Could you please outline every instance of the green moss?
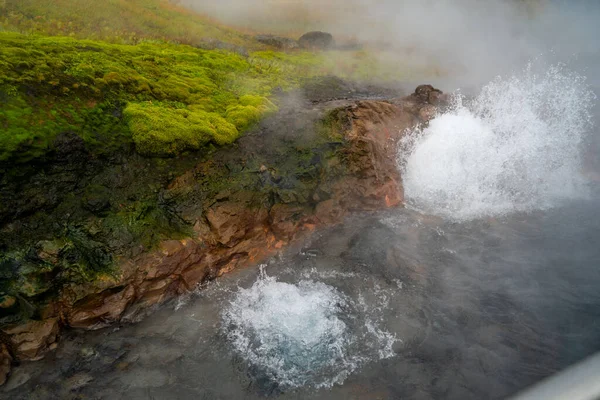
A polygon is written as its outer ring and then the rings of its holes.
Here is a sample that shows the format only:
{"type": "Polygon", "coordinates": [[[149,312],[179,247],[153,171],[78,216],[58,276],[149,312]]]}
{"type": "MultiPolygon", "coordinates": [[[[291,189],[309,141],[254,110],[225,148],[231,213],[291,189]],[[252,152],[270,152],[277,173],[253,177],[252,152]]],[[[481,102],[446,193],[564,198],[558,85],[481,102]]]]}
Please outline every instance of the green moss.
{"type": "Polygon", "coordinates": [[[59,133],[67,131],[77,133],[94,153],[117,148],[123,143],[134,142],[139,152],[145,155],[173,156],[183,151],[198,150],[208,143],[219,145],[229,144],[266,114],[278,108],[268,99],[275,88],[291,89],[320,71],[314,70],[318,57],[309,53],[288,54],[258,51],[248,58],[226,51],[205,50],[162,42],[142,42],[136,46],[60,37],[39,37],[0,32],[0,64],[3,68],[0,74],[0,146],[0,161],[28,161],[46,153],[59,133]],[[122,109],[126,109],[127,121],[121,119],[122,109]]]}
{"type": "Polygon", "coordinates": [[[150,196],[121,206],[117,212],[110,213],[102,222],[102,230],[107,233],[112,247],[124,249],[134,244],[142,244],[147,250],[152,248],[161,240],[183,238],[191,234],[191,227],[177,215],[170,210],[168,204],[159,202],[156,198],[150,196]]]}
{"type": "Polygon", "coordinates": [[[348,114],[344,108],[336,108],[327,112],[320,121],[316,124],[316,130],[331,143],[341,142],[343,139],[343,132],[349,128],[350,123],[347,119],[348,114]]]}
{"type": "Polygon", "coordinates": [[[25,33],[34,33],[106,40],[118,43],[137,43],[143,39],[167,40],[177,43],[201,45],[207,37],[240,46],[258,46],[258,44],[242,34],[182,7],[178,7],[168,0],[54,0],[50,2],[35,0],[1,0],[0,5],[0,27],[25,33]]]}
{"type": "Polygon", "coordinates": [[[130,103],[124,111],[132,133],[133,139],[139,152],[145,155],[164,156],[175,155],[188,150],[197,150],[211,142],[221,145],[232,143],[240,135],[235,125],[227,121],[217,114],[199,110],[194,110],[170,108],[163,105],[137,103],[130,103]]]}

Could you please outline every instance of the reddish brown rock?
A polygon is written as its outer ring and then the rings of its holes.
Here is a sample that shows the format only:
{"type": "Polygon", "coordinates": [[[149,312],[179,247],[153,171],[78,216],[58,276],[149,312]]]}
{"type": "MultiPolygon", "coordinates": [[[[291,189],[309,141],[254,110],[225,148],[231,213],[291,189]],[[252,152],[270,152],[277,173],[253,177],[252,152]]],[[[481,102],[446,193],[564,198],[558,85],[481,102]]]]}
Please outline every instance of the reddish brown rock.
{"type": "Polygon", "coordinates": [[[0,386],[4,384],[8,378],[11,372],[12,366],[15,361],[15,352],[14,345],[10,336],[4,332],[0,330],[0,386]]]}
{"type": "Polygon", "coordinates": [[[67,314],[66,321],[69,326],[77,328],[94,329],[99,329],[119,320],[120,317],[134,298],[135,294],[135,289],[131,285],[119,288],[111,289],[98,294],[93,294],[83,299],[75,304],[70,312],[67,314]]]}
{"type": "Polygon", "coordinates": [[[403,193],[400,176],[396,164],[397,141],[407,129],[413,127],[417,121],[416,117],[412,112],[412,104],[408,107],[381,101],[364,101],[358,103],[347,110],[351,128],[345,134],[350,143],[345,151],[348,162],[348,168],[351,172],[350,176],[345,177],[335,184],[334,197],[344,210],[348,211],[377,209],[399,205],[403,200],[403,193]]]}
{"type": "Polygon", "coordinates": [[[430,104],[423,107],[419,110],[419,118],[424,122],[428,122],[434,118],[435,118],[436,114],[438,111],[437,107],[434,106],[430,104]]]}
{"type": "Polygon", "coordinates": [[[268,210],[256,208],[249,205],[247,201],[233,201],[220,202],[208,210],[206,217],[212,229],[215,233],[220,243],[227,246],[233,246],[236,242],[243,238],[250,229],[258,224],[266,224],[268,216],[268,210]]]}
{"type": "MultiPolygon", "coordinates": [[[[45,307],[44,315],[53,318],[24,324],[6,332],[11,336],[20,357],[27,359],[36,359],[55,343],[58,332],[58,316],[64,325],[77,328],[96,329],[122,319],[135,320],[138,313],[171,297],[192,290],[199,284],[240,267],[261,262],[295,239],[321,225],[339,223],[349,212],[374,210],[402,205],[403,199],[402,181],[396,163],[397,142],[407,130],[430,120],[447,100],[442,93],[429,85],[422,85],[409,97],[388,101],[360,101],[337,110],[335,114],[340,122],[344,144],[328,166],[337,168],[321,181],[316,191],[308,195],[296,196],[293,190],[289,190],[290,198],[271,205],[255,199],[255,193],[230,187],[215,195],[202,214],[185,215],[194,223],[193,237],[182,240],[164,240],[156,250],[120,262],[120,276],[105,278],[96,282],[66,289],[59,300],[45,307]]],[[[169,188],[175,193],[185,193],[194,183],[194,173],[207,174],[208,163],[175,179],[169,188]]],[[[0,381],[5,370],[8,358],[0,346],[0,381]]],[[[42,248],[45,257],[52,259],[56,247],[47,242],[42,248]]],[[[261,167],[259,172],[265,174],[271,169],[261,167]]]]}
{"type": "Polygon", "coordinates": [[[0,385],[3,385],[7,380],[12,368],[13,361],[14,361],[6,345],[2,343],[0,345],[0,385]]]}
{"type": "Polygon", "coordinates": [[[190,266],[199,262],[203,254],[203,250],[200,245],[196,241],[189,239],[183,240],[169,240],[161,243],[159,250],[149,254],[137,260],[136,264],[139,266],[139,279],[146,281],[164,278],[174,274],[180,274],[182,270],[190,266]]]}
{"type": "Polygon", "coordinates": [[[329,199],[318,204],[315,209],[315,215],[318,221],[322,224],[328,224],[337,222],[341,220],[345,214],[345,211],[342,207],[337,201],[333,199],[329,199]]]}
{"type": "Polygon", "coordinates": [[[307,215],[311,212],[307,206],[298,204],[275,204],[270,211],[270,226],[278,240],[282,240],[289,241],[295,236],[307,215]]]}
{"type": "Polygon", "coordinates": [[[16,357],[20,360],[34,360],[42,358],[44,353],[55,344],[59,331],[58,318],[50,318],[42,321],[30,321],[24,324],[5,329],[5,331],[11,338],[14,348],[16,357]]]}

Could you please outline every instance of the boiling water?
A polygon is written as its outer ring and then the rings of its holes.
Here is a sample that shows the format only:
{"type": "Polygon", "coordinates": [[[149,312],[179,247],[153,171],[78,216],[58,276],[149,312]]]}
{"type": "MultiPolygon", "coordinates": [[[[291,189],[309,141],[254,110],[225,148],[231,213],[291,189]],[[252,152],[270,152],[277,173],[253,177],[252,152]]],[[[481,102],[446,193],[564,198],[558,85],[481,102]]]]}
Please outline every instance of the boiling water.
{"type": "Polygon", "coordinates": [[[498,78],[484,87],[480,94],[470,102],[457,95],[451,109],[433,120],[422,132],[418,129],[408,134],[402,142],[399,158],[407,200],[410,205],[422,210],[456,220],[462,220],[501,215],[516,212],[548,209],[567,200],[586,196],[586,186],[582,175],[583,146],[589,133],[592,119],[591,112],[595,96],[582,77],[559,66],[555,66],[540,74],[535,74],[530,66],[522,74],[506,79],[498,78]]]}
{"type": "Polygon", "coordinates": [[[341,384],[348,375],[368,361],[394,356],[391,348],[396,338],[380,329],[372,320],[371,310],[362,297],[357,301],[345,295],[333,287],[313,280],[300,280],[297,284],[281,282],[263,272],[257,281],[248,289],[241,288],[223,312],[224,325],[223,329],[239,355],[253,365],[262,373],[282,387],[300,387],[306,385],[316,387],[330,387],[334,384],[341,384]]]}
{"type": "Polygon", "coordinates": [[[600,186],[586,183],[580,173],[593,96],[581,77],[557,67],[537,76],[531,69],[516,77],[492,81],[474,100],[458,99],[452,109],[423,130],[411,133],[401,145],[400,161],[407,197],[412,207],[350,217],[343,224],[317,232],[299,249],[290,249],[269,261],[268,274],[251,268],[235,271],[204,287],[184,303],[167,304],[141,322],[88,333],[66,332],[57,351],[39,362],[22,364],[0,391],[0,399],[84,398],[115,399],[327,399],[502,399],[600,350],[600,217],[600,186]]]}

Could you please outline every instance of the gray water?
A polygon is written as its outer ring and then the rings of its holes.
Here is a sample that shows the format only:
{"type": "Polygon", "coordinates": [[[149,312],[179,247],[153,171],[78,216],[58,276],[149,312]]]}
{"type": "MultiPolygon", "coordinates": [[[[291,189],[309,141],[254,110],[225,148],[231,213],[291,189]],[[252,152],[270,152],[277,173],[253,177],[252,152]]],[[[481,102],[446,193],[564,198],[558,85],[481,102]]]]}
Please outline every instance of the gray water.
{"type": "Polygon", "coordinates": [[[136,324],[116,326],[95,332],[67,332],[56,351],[39,362],[23,363],[0,391],[0,397],[14,399],[261,399],[502,399],[600,350],[600,183],[590,177],[598,176],[597,135],[591,135],[585,118],[591,117],[592,96],[583,102],[581,77],[555,70],[545,78],[518,77],[493,83],[487,89],[502,88],[493,97],[484,91],[470,107],[460,104],[422,132],[412,132],[399,151],[399,167],[404,174],[409,208],[350,216],[340,225],[324,229],[269,260],[267,265],[235,271],[197,290],[194,294],[166,304],[136,324]],[[563,118],[561,112],[577,118],[563,118]]]}
{"type": "MultiPolygon", "coordinates": [[[[251,288],[260,277],[258,268],[244,269],[225,276],[188,299],[187,304],[168,304],[139,323],[83,334],[74,332],[65,336],[56,353],[39,362],[26,363],[17,369],[2,394],[3,398],[24,399],[68,398],[152,399],[248,399],[270,397],[288,399],[364,399],[437,398],[460,399],[502,398],[600,350],[600,246],[600,219],[592,217],[598,209],[598,202],[583,200],[549,211],[460,224],[406,210],[395,210],[376,214],[355,216],[339,226],[319,232],[306,244],[270,261],[265,271],[282,282],[294,284],[306,279],[319,280],[355,302],[363,294],[379,329],[394,336],[393,357],[372,357],[347,376],[342,383],[319,389],[309,386],[291,388],[280,385],[263,366],[253,364],[236,351],[224,327],[223,312],[238,293],[238,287],[251,288]]],[[[374,349],[370,344],[354,343],[354,347],[372,347],[367,351],[350,347],[345,351],[368,355],[374,349]]]]}

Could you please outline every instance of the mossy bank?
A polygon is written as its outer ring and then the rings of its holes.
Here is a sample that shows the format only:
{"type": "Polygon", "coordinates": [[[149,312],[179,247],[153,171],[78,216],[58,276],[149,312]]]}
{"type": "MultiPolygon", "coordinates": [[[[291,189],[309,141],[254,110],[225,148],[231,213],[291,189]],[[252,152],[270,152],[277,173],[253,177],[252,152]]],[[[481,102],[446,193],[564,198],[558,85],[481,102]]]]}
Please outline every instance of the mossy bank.
{"type": "MultiPolygon", "coordinates": [[[[47,10],[45,18],[37,18],[39,1],[7,2],[0,11],[0,189],[0,326],[14,326],[29,321],[55,334],[57,321],[71,327],[98,327],[123,317],[123,312],[137,304],[152,305],[239,265],[254,262],[291,241],[297,234],[341,217],[349,208],[368,209],[399,203],[395,177],[379,183],[378,178],[395,174],[396,169],[360,178],[354,177],[369,166],[362,148],[356,150],[343,133],[351,124],[334,110],[348,103],[347,98],[394,97],[394,89],[353,84],[330,74],[354,77],[374,71],[365,52],[342,54],[352,67],[339,73],[339,52],[274,51],[244,35],[192,15],[186,20],[191,33],[200,37],[209,31],[224,42],[178,38],[162,17],[183,11],[157,0],[134,0],[124,5],[119,1],[108,2],[107,10],[138,6],[139,16],[130,20],[138,34],[132,36],[90,30],[95,20],[71,18],[67,31],[56,28],[59,9],[47,10]],[[146,31],[148,20],[158,26],[154,36],[146,31]],[[351,176],[356,179],[343,188],[340,182],[351,176]],[[365,207],[356,199],[369,192],[365,207]]],[[[34,358],[50,344],[45,343],[26,357],[34,358]]],[[[66,10],[85,4],[83,0],[64,4],[66,10]]],[[[389,112],[384,104],[372,115],[389,112]]],[[[115,21],[102,22],[114,27],[115,21]]]]}

